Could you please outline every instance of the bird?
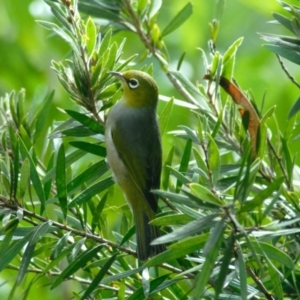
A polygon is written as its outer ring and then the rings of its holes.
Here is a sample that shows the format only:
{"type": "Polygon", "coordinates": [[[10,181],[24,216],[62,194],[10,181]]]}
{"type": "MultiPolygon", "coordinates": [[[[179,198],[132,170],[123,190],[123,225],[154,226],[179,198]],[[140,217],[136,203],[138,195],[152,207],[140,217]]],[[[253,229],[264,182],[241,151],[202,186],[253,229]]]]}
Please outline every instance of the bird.
{"type": "Polygon", "coordinates": [[[162,166],[162,149],[160,132],[156,112],[158,101],[158,87],[154,79],[144,71],[129,70],[122,73],[114,71],[108,73],[120,80],[123,91],[123,95],[119,101],[112,107],[106,119],[105,130],[105,135],[107,154],[107,161],[113,174],[115,180],[122,191],[132,212],[136,230],[137,256],[140,261],[144,261],[153,256],[165,250],[164,245],[151,245],[151,242],[160,235],[158,227],[150,225],[149,222],[154,219],[158,209],[158,197],[150,190],[155,189],[159,189],[162,166]]]}

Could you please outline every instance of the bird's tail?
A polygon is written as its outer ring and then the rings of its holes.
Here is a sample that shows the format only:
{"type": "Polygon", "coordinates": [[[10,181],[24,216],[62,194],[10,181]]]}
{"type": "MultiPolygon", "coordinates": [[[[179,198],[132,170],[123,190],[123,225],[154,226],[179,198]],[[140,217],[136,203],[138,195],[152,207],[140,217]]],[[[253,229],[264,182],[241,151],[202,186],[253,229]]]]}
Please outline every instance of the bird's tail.
{"type": "Polygon", "coordinates": [[[134,218],[136,230],[137,251],[138,259],[141,261],[143,261],[150,257],[155,255],[165,250],[165,245],[151,245],[152,241],[160,236],[159,229],[158,227],[150,225],[149,223],[155,216],[154,212],[150,213],[143,211],[142,212],[134,211],[134,218]]]}

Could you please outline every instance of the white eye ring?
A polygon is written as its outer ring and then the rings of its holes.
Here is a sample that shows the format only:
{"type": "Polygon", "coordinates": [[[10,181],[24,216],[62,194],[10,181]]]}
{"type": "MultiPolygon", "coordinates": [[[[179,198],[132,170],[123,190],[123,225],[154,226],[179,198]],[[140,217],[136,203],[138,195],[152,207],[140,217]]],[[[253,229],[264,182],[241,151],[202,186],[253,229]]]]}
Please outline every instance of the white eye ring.
{"type": "Polygon", "coordinates": [[[128,79],[128,84],[131,89],[134,89],[138,87],[139,85],[139,81],[137,79],[133,78],[129,80],[128,79]]]}

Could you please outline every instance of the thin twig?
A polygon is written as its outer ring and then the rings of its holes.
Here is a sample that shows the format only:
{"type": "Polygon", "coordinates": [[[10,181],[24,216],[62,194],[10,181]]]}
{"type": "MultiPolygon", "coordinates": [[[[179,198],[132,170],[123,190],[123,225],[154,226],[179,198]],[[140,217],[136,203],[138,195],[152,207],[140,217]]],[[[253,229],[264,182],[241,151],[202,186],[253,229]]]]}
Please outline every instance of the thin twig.
{"type": "MultiPolygon", "coordinates": [[[[70,232],[75,235],[87,238],[96,242],[102,243],[107,246],[118,249],[118,250],[126,253],[135,257],[137,257],[137,253],[130,249],[119,245],[109,240],[103,238],[97,235],[81,231],[60,223],[46,218],[42,216],[23,208],[19,208],[12,205],[9,202],[4,196],[0,195],[0,206],[8,208],[12,210],[22,209],[25,217],[24,221],[28,222],[34,225],[39,225],[35,221],[28,219],[31,218],[41,221],[43,223],[51,221],[52,225],[62,230],[70,232]]],[[[164,263],[159,266],[176,274],[182,274],[183,270],[174,267],[165,263],[164,263]]],[[[196,277],[192,274],[184,274],[188,278],[193,278],[196,277]]]]}
{"type": "Polygon", "coordinates": [[[282,60],[279,55],[276,55],[282,69],[290,80],[292,80],[290,81],[294,84],[300,89],[300,85],[296,80],[289,72],[288,70],[284,64],[284,62],[282,60]]]}

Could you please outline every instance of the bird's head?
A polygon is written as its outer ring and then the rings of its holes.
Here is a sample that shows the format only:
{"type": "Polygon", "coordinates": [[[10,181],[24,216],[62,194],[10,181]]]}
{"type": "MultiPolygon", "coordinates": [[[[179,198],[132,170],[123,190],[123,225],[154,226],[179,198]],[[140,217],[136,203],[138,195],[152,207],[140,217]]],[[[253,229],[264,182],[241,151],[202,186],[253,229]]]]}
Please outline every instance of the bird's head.
{"type": "Polygon", "coordinates": [[[128,106],[133,107],[156,107],[158,100],[158,88],[156,83],[152,77],[146,73],[141,71],[129,70],[122,73],[112,71],[108,73],[118,78],[121,82],[123,89],[123,100],[128,106]]]}

